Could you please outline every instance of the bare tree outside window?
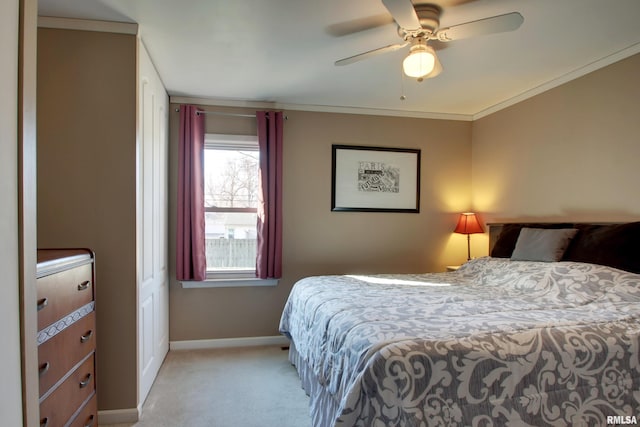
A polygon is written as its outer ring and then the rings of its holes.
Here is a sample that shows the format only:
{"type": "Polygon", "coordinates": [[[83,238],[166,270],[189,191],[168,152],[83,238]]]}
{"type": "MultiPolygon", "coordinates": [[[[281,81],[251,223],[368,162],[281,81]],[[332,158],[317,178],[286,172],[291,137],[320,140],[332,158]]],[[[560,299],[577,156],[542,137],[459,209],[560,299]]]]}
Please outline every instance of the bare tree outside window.
{"type": "Polygon", "coordinates": [[[252,151],[208,150],[214,156],[219,157],[214,166],[206,169],[207,173],[207,181],[205,185],[205,203],[207,207],[255,208],[257,202],[258,180],[257,172],[258,164],[258,152],[252,151]]]}

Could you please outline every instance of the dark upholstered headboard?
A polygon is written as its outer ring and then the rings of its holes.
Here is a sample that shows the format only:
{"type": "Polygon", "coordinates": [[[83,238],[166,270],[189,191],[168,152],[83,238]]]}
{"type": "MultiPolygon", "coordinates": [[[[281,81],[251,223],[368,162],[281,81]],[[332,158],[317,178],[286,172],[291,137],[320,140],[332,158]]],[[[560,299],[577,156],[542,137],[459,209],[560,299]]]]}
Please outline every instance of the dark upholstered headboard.
{"type": "MultiPolygon", "coordinates": [[[[546,222],[542,223],[528,222],[506,222],[502,223],[488,223],[489,231],[489,253],[491,253],[504,227],[517,226],[521,228],[525,227],[536,228],[571,228],[575,223],[566,222],[562,223],[556,223],[546,222]]],[[[598,223],[603,225],[614,224],[619,224],[617,223],[598,223]]],[[[591,225],[596,223],[587,223],[591,225]]]]}
{"type": "Polygon", "coordinates": [[[513,250],[521,229],[525,227],[532,228],[575,228],[579,230],[569,245],[562,260],[585,262],[609,266],[636,273],[640,273],[640,259],[638,247],[640,243],[640,222],[620,223],[573,223],[569,222],[557,223],[529,223],[489,223],[489,255],[496,257],[510,257],[513,250]]]}

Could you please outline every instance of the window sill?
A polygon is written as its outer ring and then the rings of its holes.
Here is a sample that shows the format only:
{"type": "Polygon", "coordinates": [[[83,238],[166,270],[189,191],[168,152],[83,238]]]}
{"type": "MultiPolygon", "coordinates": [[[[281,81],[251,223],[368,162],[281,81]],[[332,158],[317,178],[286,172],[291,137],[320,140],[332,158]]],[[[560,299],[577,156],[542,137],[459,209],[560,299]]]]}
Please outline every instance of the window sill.
{"type": "Polygon", "coordinates": [[[213,288],[236,287],[255,287],[276,286],[278,283],[278,279],[241,278],[231,279],[233,278],[223,278],[219,279],[208,279],[204,281],[181,281],[182,288],[188,289],[197,288],[213,288]]]}

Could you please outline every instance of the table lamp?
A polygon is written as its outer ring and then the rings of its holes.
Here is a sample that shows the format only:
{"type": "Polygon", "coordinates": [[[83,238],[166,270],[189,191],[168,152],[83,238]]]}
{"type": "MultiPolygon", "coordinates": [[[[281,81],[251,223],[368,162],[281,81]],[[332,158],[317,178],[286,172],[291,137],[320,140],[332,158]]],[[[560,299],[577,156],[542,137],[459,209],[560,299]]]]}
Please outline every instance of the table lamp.
{"type": "Polygon", "coordinates": [[[470,234],[483,233],[484,231],[477,218],[476,214],[471,212],[466,212],[460,214],[454,233],[463,234],[467,235],[468,256],[468,260],[472,259],[471,258],[470,253],[470,234]]]}

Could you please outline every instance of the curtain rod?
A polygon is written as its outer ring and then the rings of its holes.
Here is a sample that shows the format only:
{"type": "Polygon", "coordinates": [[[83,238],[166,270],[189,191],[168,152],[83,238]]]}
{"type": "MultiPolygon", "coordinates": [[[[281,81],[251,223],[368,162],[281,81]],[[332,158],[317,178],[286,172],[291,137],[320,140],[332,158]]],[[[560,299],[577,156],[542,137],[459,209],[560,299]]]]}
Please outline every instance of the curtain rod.
{"type": "MultiPolygon", "coordinates": [[[[256,116],[255,114],[251,114],[229,113],[225,112],[207,111],[196,111],[197,116],[198,115],[205,114],[220,115],[227,116],[240,117],[255,118],[256,116]]],[[[178,112],[181,110],[177,107],[174,111],[178,112]]]]}
{"type": "Polygon", "coordinates": [[[228,116],[237,117],[256,118],[256,114],[250,114],[230,113],[223,112],[209,111],[196,111],[196,114],[199,115],[205,114],[206,115],[210,114],[215,115],[228,116]]]}
{"type": "MultiPolygon", "coordinates": [[[[203,114],[208,115],[208,114],[215,115],[228,116],[235,117],[256,118],[256,114],[250,114],[230,113],[226,112],[208,111],[196,111],[196,114],[199,115],[203,114]]],[[[285,120],[289,120],[287,116],[283,116],[284,121],[285,120]]],[[[181,109],[177,108],[176,107],[175,112],[179,112],[180,110],[181,109]]]]}

